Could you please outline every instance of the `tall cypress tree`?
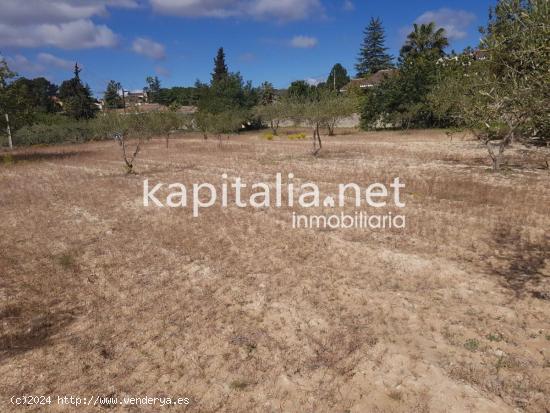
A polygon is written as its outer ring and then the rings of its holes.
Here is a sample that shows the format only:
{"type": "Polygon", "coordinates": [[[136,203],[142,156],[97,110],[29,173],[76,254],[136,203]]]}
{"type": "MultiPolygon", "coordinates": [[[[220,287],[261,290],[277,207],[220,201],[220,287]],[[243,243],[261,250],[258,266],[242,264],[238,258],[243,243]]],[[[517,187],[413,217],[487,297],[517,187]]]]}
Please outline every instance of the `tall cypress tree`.
{"type": "Polygon", "coordinates": [[[216,58],[214,60],[214,71],[212,74],[212,83],[215,83],[227,77],[228,75],[228,68],[225,61],[225,55],[224,50],[221,46],[218,50],[216,58]]]}
{"type": "Polygon", "coordinates": [[[357,77],[365,77],[384,69],[392,68],[393,66],[392,62],[393,58],[387,52],[388,49],[385,46],[385,34],[380,18],[371,18],[370,23],[364,31],[364,38],[356,66],[357,73],[357,77]]]}

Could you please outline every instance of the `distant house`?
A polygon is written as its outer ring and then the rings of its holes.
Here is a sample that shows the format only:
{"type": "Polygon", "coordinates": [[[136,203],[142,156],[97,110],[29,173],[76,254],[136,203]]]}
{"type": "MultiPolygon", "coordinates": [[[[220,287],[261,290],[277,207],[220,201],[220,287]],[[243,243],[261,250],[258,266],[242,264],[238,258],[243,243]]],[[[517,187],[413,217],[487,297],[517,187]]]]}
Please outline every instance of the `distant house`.
{"type": "Polygon", "coordinates": [[[375,87],[381,84],[386,78],[394,76],[398,71],[394,69],[385,69],[377,72],[376,73],[365,78],[352,79],[349,83],[340,90],[342,92],[346,92],[351,89],[355,88],[364,89],[375,87]]]}
{"type": "Polygon", "coordinates": [[[125,95],[125,99],[126,107],[133,106],[140,106],[148,102],[148,97],[146,92],[142,91],[137,91],[139,92],[129,92],[125,95]]]}

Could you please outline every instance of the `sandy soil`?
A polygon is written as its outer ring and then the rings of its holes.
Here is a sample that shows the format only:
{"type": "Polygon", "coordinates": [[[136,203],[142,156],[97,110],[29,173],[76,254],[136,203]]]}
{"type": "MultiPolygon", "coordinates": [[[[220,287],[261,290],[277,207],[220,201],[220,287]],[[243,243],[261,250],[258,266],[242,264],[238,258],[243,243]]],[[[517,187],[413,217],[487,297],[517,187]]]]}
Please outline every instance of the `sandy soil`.
{"type": "MultiPolygon", "coordinates": [[[[539,153],[516,148],[507,151],[504,171],[493,174],[484,148],[477,142],[458,137],[451,142],[443,132],[417,131],[408,133],[365,133],[326,138],[321,157],[310,156],[310,142],[296,142],[281,138],[269,142],[256,135],[234,136],[219,147],[216,141],[190,136],[173,139],[168,150],[162,138],[145,143],[136,163],[136,175],[126,177],[115,142],[18,150],[0,164],[0,211],[2,219],[0,242],[0,411],[108,411],[273,412],[549,412],[550,400],[550,175],[539,153]],[[221,174],[272,183],[277,172],[294,174],[297,180],[316,182],[324,195],[334,193],[339,183],[391,182],[398,175],[405,184],[406,230],[311,230],[290,228],[292,209],[210,208],[194,219],[189,209],[143,208],[142,180],[185,183],[218,182],[221,174]],[[118,405],[97,407],[16,407],[8,401],[13,395],[188,396],[187,407],[134,407],[118,405]]],[[[325,213],[324,207],[307,212],[325,213]]]]}

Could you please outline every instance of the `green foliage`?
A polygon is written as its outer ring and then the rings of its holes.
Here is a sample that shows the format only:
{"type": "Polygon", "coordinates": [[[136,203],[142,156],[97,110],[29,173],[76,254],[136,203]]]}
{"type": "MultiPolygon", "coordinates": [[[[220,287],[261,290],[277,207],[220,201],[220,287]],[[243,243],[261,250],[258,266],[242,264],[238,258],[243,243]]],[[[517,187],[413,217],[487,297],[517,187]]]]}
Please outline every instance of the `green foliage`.
{"type": "Polygon", "coordinates": [[[20,146],[67,143],[81,143],[91,140],[105,138],[98,129],[95,120],[71,121],[65,123],[53,124],[36,124],[24,126],[14,134],[14,144],[20,146]]]}
{"type": "Polygon", "coordinates": [[[369,25],[364,31],[364,37],[357,63],[355,67],[357,71],[357,77],[365,77],[384,69],[388,69],[393,67],[392,60],[393,60],[392,56],[387,53],[387,49],[385,46],[385,35],[381,20],[378,18],[371,18],[369,25]]]}
{"type": "Polygon", "coordinates": [[[52,113],[60,110],[52,98],[56,95],[58,89],[56,85],[49,82],[46,78],[41,77],[36,79],[19,78],[10,84],[7,91],[13,101],[15,106],[21,111],[29,111],[45,113],[52,113]]]}
{"type": "Polygon", "coordinates": [[[147,86],[143,89],[147,94],[149,103],[160,103],[159,101],[161,89],[161,85],[160,81],[157,76],[154,77],[150,76],[146,78],[147,86]]]}
{"type": "Polygon", "coordinates": [[[286,137],[290,140],[302,140],[306,139],[307,135],[304,133],[298,133],[296,134],[291,134],[286,137]]]}
{"type": "Polygon", "coordinates": [[[407,39],[400,52],[400,60],[403,61],[409,58],[414,58],[418,56],[425,56],[434,60],[445,55],[444,49],[450,44],[443,28],[436,29],[435,23],[431,21],[431,23],[419,25],[415,23],[413,26],[413,30],[407,37],[407,39]]]}
{"type": "Polygon", "coordinates": [[[293,81],[287,91],[287,96],[291,99],[296,100],[300,100],[304,101],[313,98],[317,93],[317,88],[309,84],[303,80],[299,80],[297,81],[293,81]]]}
{"type": "Polygon", "coordinates": [[[272,104],[276,100],[277,96],[276,97],[276,92],[273,86],[274,85],[269,82],[265,82],[260,86],[259,93],[259,104],[264,106],[272,104]]]}
{"type": "Polygon", "coordinates": [[[114,109],[123,108],[124,104],[123,99],[120,93],[122,90],[122,85],[118,82],[111,80],[108,84],[104,95],[105,109],[114,109]]]}
{"type": "Polygon", "coordinates": [[[83,84],[79,76],[80,70],[76,64],[75,66],[75,76],[71,79],[63,82],[59,89],[59,97],[63,103],[64,112],[69,116],[77,120],[84,119],[89,119],[93,118],[98,110],[91,92],[89,86],[83,84]]]}
{"type": "Polygon", "coordinates": [[[321,110],[324,114],[324,118],[322,125],[328,129],[329,136],[333,136],[335,133],[335,128],[339,121],[354,114],[358,106],[358,101],[354,95],[344,95],[336,93],[323,93],[320,98],[318,104],[321,110]]]}
{"type": "Polygon", "coordinates": [[[251,82],[244,83],[242,76],[238,73],[232,73],[211,85],[198,84],[198,91],[199,97],[198,106],[199,110],[215,114],[230,111],[234,109],[250,109],[258,102],[258,93],[252,86],[251,82]]]}
{"type": "Polygon", "coordinates": [[[270,104],[263,105],[259,105],[254,108],[254,112],[255,116],[259,119],[261,123],[266,123],[268,127],[270,127],[274,135],[277,135],[280,122],[285,119],[289,117],[288,107],[288,103],[286,99],[274,101],[270,104]]]}
{"type": "Polygon", "coordinates": [[[10,70],[4,58],[0,55],[0,90],[4,90],[6,87],[10,79],[14,78],[16,75],[16,73],[10,70]]]}
{"type": "Polygon", "coordinates": [[[197,105],[197,98],[198,100],[197,90],[193,87],[173,87],[171,88],[161,88],[157,99],[157,103],[166,106],[193,106],[197,105]]]}
{"type": "Polygon", "coordinates": [[[228,110],[224,112],[212,113],[204,111],[200,111],[195,114],[195,122],[198,129],[203,132],[205,139],[210,134],[217,135],[234,133],[241,130],[245,127],[247,122],[246,119],[250,117],[248,111],[240,109],[228,110]]]}
{"type": "Polygon", "coordinates": [[[0,80],[1,85],[0,88],[0,127],[5,132],[6,125],[4,113],[8,113],[10,120],[10,125],[12,132],[24,126],[37,122],[38,118],[45,114],[57,112],[60,108],[53,99],[57,91],[57,86],[51,83],[46,78],[38,78],[34,79],[20,78],[10,83],[6,75],[10,73],[10,79],[15,75],[10,71],[4,63],[0,69],[4,74],[0,80]]]}
{"type": "Polygon", "coordinates": [[[548,114],[550,103],[550,50],[546,41],[550,36],[550,7],[546,1],[536,0],[521,2],[514,0],[501,0],[497,5],[488,26],[483,32],[482,47],[484,51],[484,59],[477,59],[472,55],[463,55],[442,65],[439,85],[433,89],[430,98],[433,107],[438,109],[438,116],[452,119],[456,124],[472,130],[483,140],[504,140],[507,145],[512,139],[533,141],[529,138],[537,137],[540,142],[550,142],[550,120],[548,114]]]}
{"type": "Polygon", "coordinates": [[[240,130],[242,125],[252,124],[250,112],[258,102],[258,91],[252,87],[252,82],[244,82],[240,73],[229,73],[225,61],[224,48],[220,48],[217,55],[211,84],[207,85],[197,81],[195,86],[198,100],[198,112],[195,117],[197,126],[206,136],[210,133],[220,134],[234,132],[240,130]]]}
{"type": "Polygon", "coordinates": [[[92,140],[112,139],[115,133],[119,133],[128,138],[149,139],[154,136],[167,135],[170,131],[185,129],[190,122],[187,116],[173,112],[162,112],[117,114],[112,112],[103,114],[93,119],[76,121],[60,115],[52,115],[43,118],[41,123],[25,126],[14,134],[14,144],[21,146],[44,144],[73,143],[80,143],[92,140]]]}
{"type": "Polygon", "coordinates": [[[346,69],[339,63],[338,63],[333,66],[326,82],[326,86],[329,90],[338,91],[350,82],[350,77],[349,77],[346,69]]]}
{"type": "Polygon", "coordinates": [[[223,48],[219,48],[217,54],[216,58],[214,60],[214,70],[212,74],[212,84],[219,82],[229,75],[228,68],[225,61],[225,53],[223,48]]]}
{"type": "Polygon", "coordinates": [[[443,48],[448,43],[441,28],[436,31],[433,24],[419,26],[415,25],[414,31],[410,34],[406,43],[402,50],[400,65],[397,75],[386,78],[379,86],[368,90],[363,100],[361,115],[361,125],[363,129],[369,129],[389,126],[406,128],[413,127],[422,127],[445,126],[445,118],[436,116],[430,103],[429,95],[433,88],[438,82],[438,65],[443,48]]]}
{"type": "Polygon", "coordinates": [[[464,343],[464,347],[468,350],[474,352],[478,349],[480,344],[478,340],[476,339],[469,339],[464,343]]]}

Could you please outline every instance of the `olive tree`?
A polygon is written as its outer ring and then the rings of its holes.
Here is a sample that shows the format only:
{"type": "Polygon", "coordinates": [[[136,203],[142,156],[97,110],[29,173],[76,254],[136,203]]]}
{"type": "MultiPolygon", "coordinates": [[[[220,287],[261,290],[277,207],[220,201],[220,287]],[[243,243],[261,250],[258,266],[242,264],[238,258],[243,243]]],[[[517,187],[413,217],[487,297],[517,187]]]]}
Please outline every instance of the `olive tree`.
{"type": "Polygon", "coordinates": [[[210,131],[217,136],[219,146],[221,149],[223,141],[222,135],[226,135],[227,139],[229,139],[229,134],[237,132],[244,128],[243,119],[245,119],[249,116],[242,110],[234,110],[230,111],[226,111],[214,114],[210,118],[210,131]]]}
{"type": "Polygon", "coordinates": [[[333,136],[335,128],[339,120],[351,115],[354,111],[356,107],[356,100],[352,97],[348,97],[340,95],[328,90],[319,90],[305,98],[289,98],[286,104],[286,110],[290,117],[296,123],[306,124],[313,129],[313,156],[318,155],[322,148],[321,128],[327,128],[329,136],[333,136]]]}
{"type": "Polygon", "coordinates": [[[142,143],[147,140],[151,139],[158,131],[153,127],[155,123],[151,120],[155,114],[135,112],[133,113],[123,114],[109,113],[102,116],[97,120],[98,127],[105,136],[110,136],[120,145],[122,158],[124,162],[124,167],[127,174],[134,174],[134,162],[141,150],[142,143]],[[131,144],[131,140],[135,141],[131,144]]]}
{"type": "Polygon", "coordinates": [[[327,128],[329,136],[335,136],[335,127],[340,121],[352,115],[356,112],[358,104],[356,100],[353,96],[349,96],[337,93],[328,93],[321,97],[319,102],[325,115],[325,121],[324,126],[327,128]]]}
{"type": "Polygon", "coordinates": [[[169,146],[169,142],[170,134],[174,133],[175,131],[183,129],[185,124],[185,120],[184,115],[180,114],[175,111],[167,111],[165,112],[157,112],[153,113],[148,116],[150,123],[150,128],[154,133],[165,137],[166,148],[170,147],[169,146]]]}
{"type": "Polygon", "coordinates": [[[283,100],[278,100],[271,103],[259,105],[255,107],[254,112],[257,117],[263,122],[266,122],[272,131],[274,135],[277,135],[280,122],[288,117],[287,102],[283,100]]]}
{"type": "Polygon", "coordinates": [[[483,58],[469,53],[455,58],[440,61],[440,80],[428,97],[439,116],[451,118],[454,123],[470,130],[486,145],[494,170],[499,170],[505,149],[514,141],[529,144],[548,143],[550,138],[550,121],[548,115],[550,104],[550,50],[547,45],[547,40],[550,36],[550,9],[546,0],[533,0],[522,2],[511,0],[501,0],[497,5],[482,40],[483,58]]]}
{"type": "Polygon", "coordinates": [[[250,115],[244,110],[235,109],[237,110],[228,110],[217,113],[211,113],[203,111],[200,111],[195,114],[195,125],[203,134],[204,140],[208,139],[209,134],[215,135],[218,140],[220,147],[222,144],[222,135],[237,132],[245,127],[243,119],[247,119],[250,115]]]}
{"type": "Polygon", "coordinates": [[[320,129],[328,120],[325,109],[325,106],[317,99],[293,99],[288,101],[288,109],[290,114],[290,118],[297,124],[306,124],[312,128],[313,134],[312,138],[313,148],[312,154],[316,157],[322,148],[322,142],[320,133],[320,129]]]}

